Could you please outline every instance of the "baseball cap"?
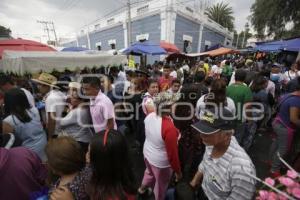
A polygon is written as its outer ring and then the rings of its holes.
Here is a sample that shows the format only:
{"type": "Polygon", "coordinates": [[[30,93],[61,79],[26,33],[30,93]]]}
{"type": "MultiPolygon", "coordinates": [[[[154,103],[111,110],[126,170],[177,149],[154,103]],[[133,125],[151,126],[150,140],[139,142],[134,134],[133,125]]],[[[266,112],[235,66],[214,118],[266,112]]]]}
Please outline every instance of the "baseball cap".
{"type": "Polygon", "coordinates": [[[217,109],[207,109],[204,114],[200,117],[200,121],[197,122],[191,125],[192,127],[200,133],[208,135],[211,134],[218,132],[222,130],[231,130],[235,128],[235,120],[234,116],[232,112],[225,108],[219,108],[217,109]]]}

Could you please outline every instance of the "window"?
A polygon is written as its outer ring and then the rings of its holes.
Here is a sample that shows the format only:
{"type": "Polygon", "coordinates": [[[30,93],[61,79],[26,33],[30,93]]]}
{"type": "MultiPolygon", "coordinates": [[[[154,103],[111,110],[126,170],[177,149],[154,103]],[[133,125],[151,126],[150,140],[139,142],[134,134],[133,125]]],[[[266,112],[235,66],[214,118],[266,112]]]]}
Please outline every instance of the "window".
{"type": "Polygon", "coordinates": [[[210,48],[212,44],[211,41],[205,40],[205,51],[206,51],[210,48]]]}
{"type": "Polygon", "coordinates": [[[149,5],[147,5],[142,7],[141,7],[137,9],[137,14],[139,15],[144,13],[148,11],[149,9],[149,5]]]}
{"type": "Polygon", "coordinates": [[[100,51],[102,50],[102,43],[101,42],[97,42],[95,45],[97,50],[100,51]]]}
{"type": "Polygon", "coordinates": [[[142,41],[149,40],[149,33],[144,34],[136,35],[136,41],[142,41]]]}
{"type": "Polygon", "coordinates": [[[184,40],[184,45],[183,49],[185,53],[191,53],[192,52],[192,48],[191,43],[190,41],[184,40]]]}
{"type": "Polygon", "coordinates": [[[116,45],[113,43],[114,44],[110,44],[111,48],[112,49],[116,49],[116,45]]]}
{"type": "Polygon", "coordinates": [[[209,48],[209,45],[205,45],[205,50],[206,52],[209,48]]]}
{"type": "Polygon", "coordinates": [[[112,39],[108,41],[108,45],[110,45],[111,49],[116,49],[116,39],[112,39]]]}

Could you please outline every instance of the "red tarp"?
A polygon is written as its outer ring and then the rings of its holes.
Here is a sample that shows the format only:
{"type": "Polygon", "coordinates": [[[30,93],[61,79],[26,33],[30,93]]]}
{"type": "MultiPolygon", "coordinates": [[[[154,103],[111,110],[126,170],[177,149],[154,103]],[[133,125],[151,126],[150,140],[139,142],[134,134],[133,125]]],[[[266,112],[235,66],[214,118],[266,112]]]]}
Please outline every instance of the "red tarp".
{"type": "Polygon", "coordinates": [[[185,54],[186,56],[191,57],[209,56],[213,57],[218,56],[229,54],[240,53],[239,51],[232,49],[221,47],[221,48],[213,50],[200,53],[195,53],[185,54]]]}
{"type": "Polygon", "coordinates": [[[171,43],[169,43],[165,41],[161,41],[160,43],[160,47],[162,47],[164,49],[169,53],[179,53],[180,51],[177,46],[171,43]]]}
{"type": "Polygon", "coordinates": [[[221,48],[210,51],[204,52],[205,54],[213,57],[218,56],[229,54],[240,53],[239,51],[227,48],[221,47],[221,48]]]}
{"type": "Polygon", "coordinates": [[[0,40],[0,59],[2,58],[2,54],[4,50],[25,51],[57,51],[51,47],[41,43],[29,40],[17,39],[10,39],[8,40],[0,40]]]}

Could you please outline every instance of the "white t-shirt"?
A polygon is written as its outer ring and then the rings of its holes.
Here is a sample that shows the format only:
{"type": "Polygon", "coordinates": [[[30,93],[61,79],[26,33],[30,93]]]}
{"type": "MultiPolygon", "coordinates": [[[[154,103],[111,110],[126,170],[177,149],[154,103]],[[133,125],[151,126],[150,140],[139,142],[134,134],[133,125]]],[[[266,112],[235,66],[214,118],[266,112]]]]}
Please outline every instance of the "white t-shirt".
{"type": "Polygon", "coordinates": [[[92,124],[91,121],[90,113],[89,108],[81,107],[77,107],[69,112],[65,117],[61,119],[60,124],[61,124],[62,134],[67,134],[67,135],[72,137],[73,138],[77,141],[88,143],[89,143],[93,135],[93,133],[88,125],[92,124]]]}
{"type": "Polygon", "coordinates": [[[66,98],[65,94],[60,91],[56,90],[51,90],[46,97],[45,103],[46,119],[48,122],[48,114],[46,113],[56,113],[56,125],[54,135],[58,135],[61,130],[60,128],[60,124],[59,120],[61,119],[63,111],[64,111],[66,104],[66,98]]]}
{"type": "Polygon", "coordinates": [[[31,106],[31,107],[35,107],[35,101],[33,96],[30,91],[26,90],[25,88],[21,88],[21,89],[25,94],[27,98],[29,103],[31,106]]]}
{"type": "Polygon", "coordinates": [[[235,71],[234,71],[231,76],[231,78],[229,84],[230,85],[234,84],[235,82],[235,71]]]}
{"type": "MultiPolygon", "coordinates": [[[[203,116],[205,111],[205,105],[206,107],[205,101],[204,103],[205,97],[207,95],[203,95],[203,97],[202,95],[198,101],[197,100],[196,108],[196,112],[195,114],[197,118],[199,118],[203,116]]],[[[234,102],[231,98],[227,97],[227,105],[224,107],[233,113],[235,116],[236,110],[236,108],[234,102]]]]}
{"type": "Polygon", "coordinates": [[[267,93],[273,94],[272,95],[274,98],[275,96],[275,86],[274,82],[273,82],[269,80],[268,83],[267,88],[265,89],[267,93]]]}
{"type": "Polygon", "coordinates": [[[287,83],[288,82],[294,79],[299,76],[300,76],[300,72],[286,71],[284,74],[284,79],[287,83]]]}
{"type": "Polygon", "coordinates": [[[177,72],[176,71],[172,71],[170,74],[170,76],[174,78],[175,80],[177,77],[177,72]]]}
{"type": "Polygon", "coordinates": [[[211,73],[214,74],[221,74],[222,72],[222,68],[217,66],[218,65],[213,65],[211,69],[211,73]]]}

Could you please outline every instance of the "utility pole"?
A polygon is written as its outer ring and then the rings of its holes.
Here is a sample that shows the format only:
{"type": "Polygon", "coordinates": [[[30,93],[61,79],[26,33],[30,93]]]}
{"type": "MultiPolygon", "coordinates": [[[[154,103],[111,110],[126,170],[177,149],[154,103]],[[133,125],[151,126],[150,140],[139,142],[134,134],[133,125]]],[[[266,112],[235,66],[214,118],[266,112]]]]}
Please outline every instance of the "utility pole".
{"type": "Polygon", "coordinates": [[[52,25],[52,29],[55,37],[56,47],[58,44],[58,42],[56,33],[53,21],[51,23],[52,25]]]}
{"type": "Polygon", "coordinates": [[[242,47],[243,49],[245,40],[246,32],[244,29],[244,34],[242,42],[241,46],[242,44],[241,48],[242,47]]]}
{"type": "Polygon", "coordinates": [[[44,26],[44,31],[46,31],[48,36],[48,41],[51,41],[50,35],[50,31],[53,32],[55,39],[55,45],[59,44],[58,43],[57,37],[54,25],[55,24],[51,21],[45,21],[37,20],[37,23],[43,24],[44,26]],[[51,26],[49,25],[52,25],[52,29],[48,28],[51,26]]]}
{"type": "Polygon", "coordinates": [[[44,21],[41,21],[37,20],[37,23],[43,24],[44,26],[44,31],[46,31],[48,36],[48,41],[50,41],[50,37],[48,25],[48,22],[44,21]]]}
{"type": "Polygon", "coordinates": [[[241,34],[237,33],[237,37],[236,48],[238,49],[239,36],[241,34]]]}
{"type": "Polygon", "coordinates": [[[128,17],[127,31],[128,47],[131,45],[132,40],[131,35],[132,37],[131,22],[131,5],[130,0],[127,1],[128,17]]]}

